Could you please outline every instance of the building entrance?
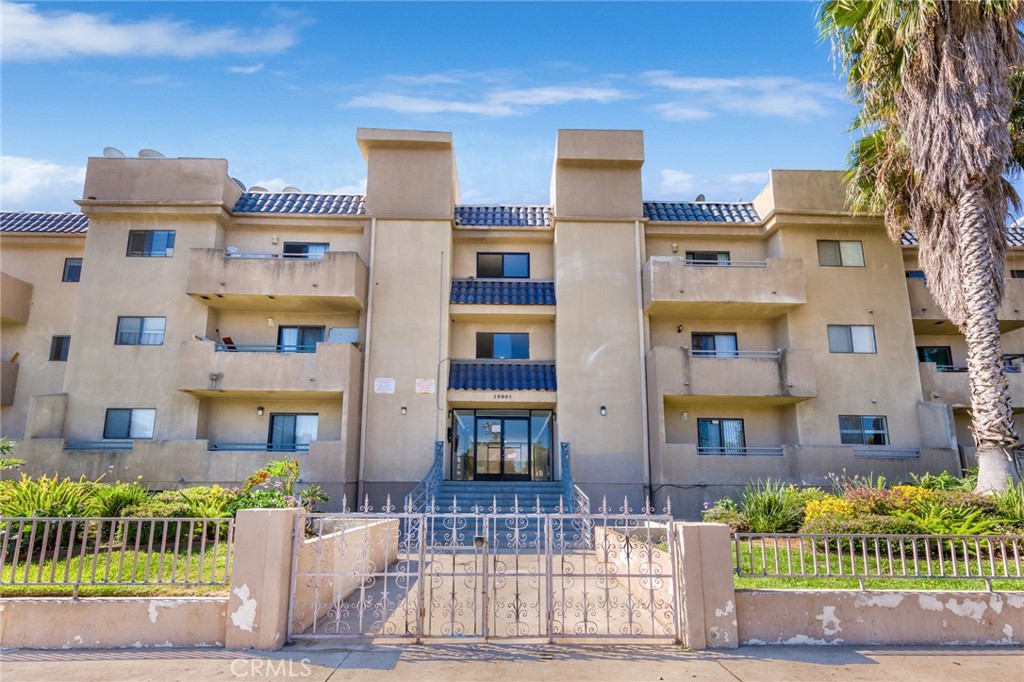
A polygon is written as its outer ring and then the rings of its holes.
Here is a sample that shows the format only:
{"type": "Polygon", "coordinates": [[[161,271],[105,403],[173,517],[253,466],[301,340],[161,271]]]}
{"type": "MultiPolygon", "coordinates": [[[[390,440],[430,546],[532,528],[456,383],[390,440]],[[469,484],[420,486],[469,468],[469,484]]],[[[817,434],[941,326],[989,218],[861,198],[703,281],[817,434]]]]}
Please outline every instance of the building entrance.
{"type": "Polygon", "coordinates": [[[452,416],[451,441],[451,480],[553,481],[552,434],[553,413],[549,410],[510,410],[496,411],[474,410],[454,410],[452,416]]]}

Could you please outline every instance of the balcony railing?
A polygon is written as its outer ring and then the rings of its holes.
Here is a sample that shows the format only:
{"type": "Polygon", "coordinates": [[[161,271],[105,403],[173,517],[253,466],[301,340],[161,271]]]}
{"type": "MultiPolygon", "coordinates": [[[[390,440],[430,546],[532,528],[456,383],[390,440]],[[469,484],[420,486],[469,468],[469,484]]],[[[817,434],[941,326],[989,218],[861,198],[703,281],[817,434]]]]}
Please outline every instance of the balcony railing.
{"type": "Polygon", "coordinates": [[[698,446],[697,451],[699,455],[724,455],[747,456],[783,456],[784,451],[782,446],[729,447],[714,447],[698,446]]]}
{"type": "Polygon", "coordinates": [[[215,352],[235,352],[258,353],[313,353],[318,349],[316,344],[285,345],[275,344],[246,344],[224,343],[217,343],[215,347],[215,352]]]}
{"type": "Polygon", "coordinates": [[[210,441],[208,445],[208,451],[242,451],[249,452],[256,451],[279,452],[308,452],[310,447],[310,443],[278,443],[256,442],[214,442],[210,441]]]}
{"type": "Polygon", "coordinates": [[[737,359],[737,358],[766,359],[777,360],[782,357],[782,350],[776,350],[772,351],[708,350],[690,349],[690,353],[691,357],[706,358],[737,359]]]}
{"type": "Polygon", "coordinates": [[[64,450],[129,450],[133,449],[133,440],[67,440],[64,446],[64,450]]]}
{"type": "Polygon", "coordinates": [[[751,261],[742,261],[734,260],[724,261],[710,260],[686,259],[684,264],[688,266],[709,267],[735,267],[758,268],[768,268],[767,260],[751,261]]]}

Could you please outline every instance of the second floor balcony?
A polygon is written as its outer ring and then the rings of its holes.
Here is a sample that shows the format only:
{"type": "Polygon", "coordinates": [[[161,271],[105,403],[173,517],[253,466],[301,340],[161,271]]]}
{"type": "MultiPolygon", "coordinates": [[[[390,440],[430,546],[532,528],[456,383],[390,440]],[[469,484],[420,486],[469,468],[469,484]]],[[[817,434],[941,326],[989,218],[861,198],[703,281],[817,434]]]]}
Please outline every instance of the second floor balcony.
{"type": "Polygon", "coordinates": [[[251,254],[214,249],[194,248],[189,253],[189,272],[186,287],[189,296],[215,308],[245,311],[344,312],[361,310],[365,306],[367,283],[367,267],[355,252],[325,252],[314,257],[290,258],[275,254],[251,254]]]}
{"type": "Polygon", "coordinates": [[[360,381],[361,352],[349,343],[317,343],[313,353],[302,347],[225,345],[207,341],[187,341],[182,344],[178,360],[177,389],[202,397],[268,397],[309,398],[340,397],[350,390],[351,380],[360,381]]]}
{"type": "MultiPolygon", "coordinates": [[[[921,362],[919,366],[924,400],[944,403],[956,408],[970,408],[971,398],[967,368],[963,366],[940,365],[929,362],[921,362]]],[[[1024,407],[1024,375],[1021,371],[1021,364],[1008,364],[1006,373],[1012,405],[1016,408],[1024,407]]]]}
{"type": "MultiPolygon", "coordinates": [[[[947,319],[945,313],[941,310],[928,289],[924,279],[907,277],[907,286],[915,334],[930,335],[959,334],[959,330],[947,319]]],[[[1000,324],[1000,329],[1003,333],[1024,327],[1024,279],[1012,278],[1006,280],[1004,298],[997,311],[1000,324]]]]}
{"type": "Polygon", "coordinates": [[[652,317],[667,317],[701,319],[769,319],[785,313],[806,302],[803,260],[774,258],[761,261],[697,261],[681,257],[650,257],[643,270],[644,309],[652,317]]]}
{"type": "Polygon", "coordinates": [[[657,392],[657,396],[675,396],[686,397],[688,402],[739,403],[755,399],[762,404],[780,404],[800,402],[817,396],[816,378],[812,351],[803,349],[787,349],[767,351],[732,351],[726,354],[692,350],[688,348],[662,346],[653,348],[648,356],[649,385],[657,392]]]}
{"type": "Polygon", "coordinates": [[[0,321],[3,325],[14,324],[26,324],[30,313],[33,289],[33,285],[6,273],[0,273],[0,321]]]}

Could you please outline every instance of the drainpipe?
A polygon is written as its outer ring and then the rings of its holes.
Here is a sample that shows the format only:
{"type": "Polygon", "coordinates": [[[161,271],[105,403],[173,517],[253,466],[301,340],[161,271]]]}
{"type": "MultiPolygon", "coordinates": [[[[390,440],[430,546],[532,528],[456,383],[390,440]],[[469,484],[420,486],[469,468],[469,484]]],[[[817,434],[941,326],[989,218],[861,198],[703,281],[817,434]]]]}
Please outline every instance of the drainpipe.
{"type": "Polygon", "coordinates": [[[640,403],[642,418],[642,439],[644,474],[647,481],[647,494],[653,508],[656,504],[653,498],[653,491],[652,470],[650,456],[648,412],[648,387],[646,373],[646,322],[643,310],[643,274],[645,249],[641,236],[641,220],[635,220],[635,242],[637,269],[637,302],[638,338],[640,365],[640,377],[642,396],[640,403]]]}
{"type": "MultiPolygon", "coordinates": [[[[435,442],[443,440],[441,436],[441,416],[445,411],[440,404],[441,388],[441,369],[445,355],[443,351],[443,337],[445,329],[444,323],[446,318],[445,297],[445,253],[442,249],[440,253],[439,276],[439,299],[438,322],[438,352],[437,375],[435,381],[435,389],[437,397],[437,414],[435,420],[435,442]]],[[[445,391],[447,390],[445,381],[445,391]]]]}
{"type": "Polygon", "coordinates": [[[357,498],[351,507],[358,510],[359,502],[365,494],[364,483],[365,460],[369,387],[371,340],[373,300],[374,292],[375,263],[376,217],[372,217],[370,228],[370,248],[368,274],[368,284],[364,346],[363,370],[361,400],[359,467],[357,486],[357,498]]]}

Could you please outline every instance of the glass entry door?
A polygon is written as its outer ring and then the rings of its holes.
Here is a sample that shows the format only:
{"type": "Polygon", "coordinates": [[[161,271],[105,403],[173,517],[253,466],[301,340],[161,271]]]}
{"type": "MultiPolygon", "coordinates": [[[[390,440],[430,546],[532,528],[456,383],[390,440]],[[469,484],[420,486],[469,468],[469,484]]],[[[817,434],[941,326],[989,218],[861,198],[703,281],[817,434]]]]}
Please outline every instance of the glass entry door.
{"type": "Polygon", "coordinates": [[[530,480],[530,423],[528,417],[494,417],[477,417],[475,472],[475,480],[530,480]]]}

